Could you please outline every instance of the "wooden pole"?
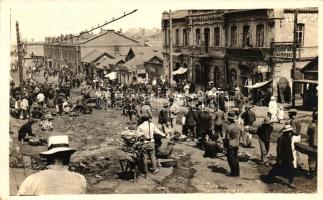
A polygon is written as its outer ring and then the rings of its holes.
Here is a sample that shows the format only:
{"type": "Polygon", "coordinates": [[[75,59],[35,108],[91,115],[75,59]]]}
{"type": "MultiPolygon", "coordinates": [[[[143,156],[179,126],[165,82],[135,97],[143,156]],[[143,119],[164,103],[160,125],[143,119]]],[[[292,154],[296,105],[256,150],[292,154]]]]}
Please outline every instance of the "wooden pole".
{"type": "Polygon", "coordinates": [[[21,51],[22,53],[21,45],[19,29],[19,24],[17,20],[16,22],[16,26],[17,42],[18,59],[18,67],[19,77],[20,91],[22,95],[23,89],[22,85],[23,83],[23,73],[22,58],[21,51]]]}
{"type": "Polygon", "coordinates": [[[295,107],[295,84],[294,80],[296,80],[296,58],[297,40],[297,27],[298,15],[298,11],[296,8],[294,11],[294,28],[293,33],[294,31],[293,40],[293,57],[292,74],[292,81],[293,79],[292,88],[292,107],[295,107]]]}
{"type": "Polygon", "coordinates": [[[173,75],[172,73],[173,69],[172,65],[173,65],[172,46],[172,12],[170,9],[169,13],[170,23],[170,50],[169,57],[170,55],[169,71],[169,74],[171,94],[173,93],[173,75]]]}

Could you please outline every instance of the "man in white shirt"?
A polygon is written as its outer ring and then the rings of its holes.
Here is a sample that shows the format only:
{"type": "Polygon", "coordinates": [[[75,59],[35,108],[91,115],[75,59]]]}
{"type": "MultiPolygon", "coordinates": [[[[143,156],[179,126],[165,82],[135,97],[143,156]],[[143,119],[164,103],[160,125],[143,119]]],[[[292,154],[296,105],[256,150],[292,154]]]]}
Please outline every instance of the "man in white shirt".
{"type": "Polygon", "coordinates": [[[143,147],[144,151],[143,161],[144,167],[144,172],[146,173],[148,172],[148,168],[147,157],[150,157],[152,165],[151,169],[150,169],[154,174],[159,172],[156,168],[156,160],[155,151],[154,134],[157,134],[163,136],[161,137],[165,137],[168,136],[161,131],[160,131],[154,123],[150,122],[149,123],[149,119],[145,119],[145,120],[142,124],[138,126],[139,135],[143,135],[145,139],[143,147]]]}

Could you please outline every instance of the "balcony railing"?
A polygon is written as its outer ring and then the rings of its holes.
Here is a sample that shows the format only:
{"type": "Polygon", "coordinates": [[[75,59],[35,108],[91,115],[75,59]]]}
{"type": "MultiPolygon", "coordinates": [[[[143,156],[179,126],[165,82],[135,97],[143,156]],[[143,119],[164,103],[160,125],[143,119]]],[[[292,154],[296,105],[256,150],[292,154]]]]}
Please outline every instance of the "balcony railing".
{"type": "MultiPolygon", "coordinates": [[[[223,47],[218,47],[210,46],[206,49],[205,45],[201,45],[187,46],[174,45],[173,48],[173,52],[176,53],[181,53],[185,55],[200,55],[208,53],[211,56],[219,57],[223,57],[225,54],[225,48],[223,47]]],[[[164,45],[163,47],[163,51],[165,52],[169,52],[169,46],[164,45]]]]}

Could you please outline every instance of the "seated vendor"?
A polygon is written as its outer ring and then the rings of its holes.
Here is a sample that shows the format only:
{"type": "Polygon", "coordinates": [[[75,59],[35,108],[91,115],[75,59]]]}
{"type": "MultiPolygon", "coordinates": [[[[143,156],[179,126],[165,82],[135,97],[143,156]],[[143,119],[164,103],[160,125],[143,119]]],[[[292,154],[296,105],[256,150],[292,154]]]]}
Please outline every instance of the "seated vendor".
{"type": "Polygon", "coordinates": [[[18,141],[21,141],[23,143],[25,141],[27,141],[27,137],[30,136],[35,136],[32,131],[32,125],[35,121],[33,119],[29,119],[28,122],[21,126],[21,127],[18,132],[18,141]]]}

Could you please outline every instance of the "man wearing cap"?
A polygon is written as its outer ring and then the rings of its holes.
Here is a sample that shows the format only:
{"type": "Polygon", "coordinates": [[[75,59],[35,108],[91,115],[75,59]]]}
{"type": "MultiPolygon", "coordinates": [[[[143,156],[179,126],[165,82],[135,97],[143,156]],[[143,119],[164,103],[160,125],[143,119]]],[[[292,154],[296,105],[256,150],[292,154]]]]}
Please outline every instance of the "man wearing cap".
{"type": "Polygon", "coordinates": [[[197,114],[196,109],[194,105],[191,105],[188,112],[185,116],[185,123],[184,125],[187,131],[187,135],[191,137],[192,141],[197,138],[196,131],[197,121],[196,121],[198,117],[197,114]]]}
{"type": "Polygon", "coordinates": [[[259,126],[257,130],[257,134],[259,138],[259,142],[261,153],[261,161],[262,161],[264,165],[268,165],[268,160],[267,156],[269,151],[270,146],[270,142],[271,134],[273,130],[273,127],[271,123],[272,123],[269,117],[265,117],[263,123],[259,126]]]}
{"type": "Polygon", "coordinates": [[[293,184],[294,175],[294,171],[293,160],[294,160],[292,152],[291,138],[294,129],[289,125],[285,125],[283,129],[281,130],[282,134],[278,139],[277,142],[277,154],[276,163],[272,169],[267,176],[271,179],[275,176],[278,175],[287,175],[288,180],[288,184],[292,187],[296,187],[293,184]]]}
{"type": "Polygon", "coordinates": [[[169,115],[168,104],[169,103],[165,102],[164,101],[163,108],[160,110],[158,119],[158,123],[161,124],[163,133],[166,133],[166,128],[168,128],[169,122],[169,115]]]}
{"type": "Polygon", "coordinates": [[[239,138],[239,137],[241,130],[237,124],[235,122],[235,114],[232,110],[228,113],[228,117],[229,125],[225,127],[224,134],[225,132],[225,143],[227,154],[227,158],[231,171],[229,175],[233,177],[237,177],[240,176],[240,172],[238,156],[239,138]]]}
{"type": "Polygon", "coordinates": [[[39,153],[41,154],[39,155],[47,159],[47,169],[34,174],[26,178],[20,187],[18,194],[23,196],[36,195],[63,194],[85,194],[86,190],[86,180],[84,176],[80,174],[73,172],[68,171],[68,164],[69,164],[71,155],[77,150],[69,147],[68,136],[64,135],[61,136],[52,136],[48,138],[48,151],[39,153]]]}
{"type": "Polygon", "coordinates": [[[219,110],[216,106],[216,112],[214,114],[214,129],[215,135],[217,135],[219,137],[223,138],[222,130],[223,128],[223,121],[225,120],[225,116],[223,111],[219,110]]]}
{"type": "Polygon", "coordinates": [[[152,111],[150,105],[149,99],[147,99],[149,98],[145,99],[144,105],[141,108],[141,117],[143,121],[148,120],[150,120],[151,122],[152,118],[152,111]]]}
{"type": "Polygon", "coordinates": [[[244,130],[246,142],[246,147],[253,148],[252,143],[252,136],[248,129],[253,126],[253,124],[256,120],[256,116],[254,112],[251,110],[252,106],[248,104],[245,107],[245,111],[241,116],[242,120],[243,118],[244,130]]]}

